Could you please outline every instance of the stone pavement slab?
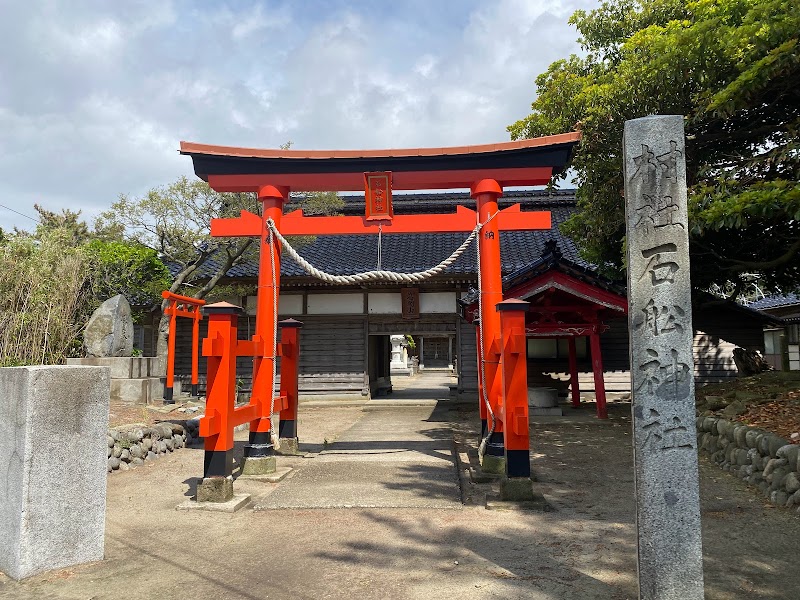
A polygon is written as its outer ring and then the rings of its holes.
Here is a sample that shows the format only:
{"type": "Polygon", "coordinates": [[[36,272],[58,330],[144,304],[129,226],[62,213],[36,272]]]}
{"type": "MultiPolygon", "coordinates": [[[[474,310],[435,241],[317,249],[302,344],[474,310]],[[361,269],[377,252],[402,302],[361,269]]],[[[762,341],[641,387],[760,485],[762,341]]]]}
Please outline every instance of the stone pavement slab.
{"type": "Polygon", "coordinates": [[[343,508],[434,508],[457,509],[462,508],[459,488],[453,465],[420,465],[407,462],[397,463],[339,461],[310,464],[285,481],[265,499],[254,506],[256,510],[276,509],[343,508]]]}
{"type": "Polygon", "coordinates": [[[386,408],[367,412],[313,459],[305,461],[295,474],[256,505],[255,509],[302,508],[386,507],[403,508],[461,508],[461,496],[455,462],[452,430],[444,419],[445,408],[411,406],[386,408]]]}

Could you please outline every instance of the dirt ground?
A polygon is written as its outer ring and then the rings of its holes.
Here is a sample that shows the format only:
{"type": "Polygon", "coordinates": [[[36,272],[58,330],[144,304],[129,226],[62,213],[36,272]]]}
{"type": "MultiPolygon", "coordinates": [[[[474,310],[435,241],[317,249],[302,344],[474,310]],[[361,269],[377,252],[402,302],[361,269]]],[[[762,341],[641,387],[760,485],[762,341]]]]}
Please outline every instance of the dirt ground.
{"type": "MultiPolygon", "coordinates": [[[[95,598],[281,598],[516,599],[636,599],[636,551],[629,404],[611,404],[609,421],[594,420],[590,404],[562,419],[532,424],[532,463],[537,486],[554,508],[553,512],[488,511],[482,501],[496,484],[474,484],[462,477],[464,505],[459,508],[366,508],[242,510],[233,515],[174,509],[190,494],[195,477],[202,472],[202,449],[183,449],[144,466],[109,476],[105,560],[15,582],[0,576],[0,597],[6,599],[95,598]]],[[[797,600],[800,595],[797,543],[800,538],[800,519],[794,512],[770,506],[758,492],[701,458],[701,485],[706,598],[724,600],[738,598],[797,600]]],[[[367,414],[356,408],[305,408],[300,418],[301,441],[312,455],[326,448],[367,414]]],[[[441,405],[431,416],[451,427],[461,450],[475,449],[477,416],[471,407],[441,405]]],[[[263,497],[284,484],[237,483],[237,490],[263,497]]],[[[279,458],[279,463],[301,469],[315,458],[279,458]]],[[[404,485],[415,491],[413,476],[404,485]]]]}

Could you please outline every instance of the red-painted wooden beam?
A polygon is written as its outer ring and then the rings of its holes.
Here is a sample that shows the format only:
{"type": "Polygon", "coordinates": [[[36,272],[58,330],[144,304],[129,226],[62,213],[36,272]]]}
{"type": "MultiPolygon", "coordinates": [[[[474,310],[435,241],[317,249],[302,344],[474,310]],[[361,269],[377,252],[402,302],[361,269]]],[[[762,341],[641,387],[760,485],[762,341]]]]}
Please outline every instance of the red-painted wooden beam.
{"type": "MultiPolygon", "coordinates": [[[[525,167],[519,168],[470,169],[458,170],[395,171],[392,175],[392,190],[448,189],[469,188],[477,181],[485,179],[494,179],[503,187],[544,185],[550,182],[553,172],[553,167],[525,167]]],[[[364,189],[364,173],[336,172],[338,173],[301,173],[208,175],[208,183],[217,192],[257,192],[259,188],[265,185],[284,186],[294,191],[358,191],[364,189]]]]}
{"type": "MultiPolygon", "coordinates": [[[[379,232],[378,223],[359,216],[306,216],[299,210],[283,216],[280,228],[281,235],[328,235],[375,234],[379,232]]],[[[455,214],[397,215],[390,221],[381,221],[383,234],[400,233],[426,233],[469,232],[475,227],[477,220],[476,212],[458,205],[455,214]]],[[[501,211],[496,217],[499,230],[545,230],[551,228],[551,214],[547,211],[522,212],[518,203],[501,211]]],[[[261,231],[261,217],[244,210],[239,218],[231,219],[213,219],[211,223],[211,234],[215,237],[259,236],[261,231]]]]}

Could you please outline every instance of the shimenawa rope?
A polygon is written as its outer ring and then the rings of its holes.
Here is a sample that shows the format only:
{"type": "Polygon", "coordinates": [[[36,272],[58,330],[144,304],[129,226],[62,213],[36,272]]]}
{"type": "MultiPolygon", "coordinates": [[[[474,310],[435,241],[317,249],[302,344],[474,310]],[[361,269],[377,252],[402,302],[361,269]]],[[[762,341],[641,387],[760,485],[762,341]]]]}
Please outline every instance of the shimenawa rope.
{"type": "Polygon", "coordinates": [[[412,273],[404,273],[382,270],[375,270],[352,275],[332,275],[313,266],[297,252],[277,230],[272,219],[268,219],[267,224],[271,232],[280,241],[283,248],[289,256],[309,274],[326,282],[337,284],[355,284],[380,281],[403,282],[411,283],[423,281],[435,275],[439,274],[456,261],[464,252],[475,238],[483,225],[478,224],[460,246],[447,258],[434,267],[423,271],[412,273]]]}

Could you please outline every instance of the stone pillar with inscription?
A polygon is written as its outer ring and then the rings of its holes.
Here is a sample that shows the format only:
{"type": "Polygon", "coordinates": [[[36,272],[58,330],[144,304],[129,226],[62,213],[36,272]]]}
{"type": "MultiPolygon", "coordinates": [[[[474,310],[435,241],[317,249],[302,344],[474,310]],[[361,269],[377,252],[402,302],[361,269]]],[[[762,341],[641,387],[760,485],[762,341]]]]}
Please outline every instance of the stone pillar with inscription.
{"type": "Polygon", "coordinates": [[[627,237],[630,348],[633,406],[633,433],[637,514],[639,595],[645,600],[702,600],[704,595],[696,438],[692,343],[693,338],[687,219],[687,197],[683,116],[673,115],[641,118],[625,122],[623,143],[627,237]]]}

